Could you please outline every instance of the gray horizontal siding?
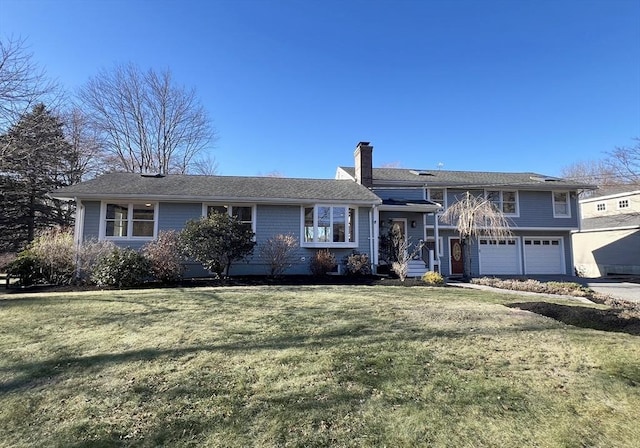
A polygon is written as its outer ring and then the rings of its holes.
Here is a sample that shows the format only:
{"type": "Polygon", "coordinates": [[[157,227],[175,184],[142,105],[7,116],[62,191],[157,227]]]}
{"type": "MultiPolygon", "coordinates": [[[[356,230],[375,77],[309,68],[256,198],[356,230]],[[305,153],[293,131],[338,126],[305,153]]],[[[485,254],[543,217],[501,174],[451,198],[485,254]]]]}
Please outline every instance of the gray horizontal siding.
{"type": "Polygon", "coordinates": [[[403,199],[414,200],[425,200],[425,192],[424,188],[410,189],[409,188],[405,189],[402,189],[374,189],[374,193],[378,196],[383,200],[390,199],[395,199],[399,200],[403,199]]]}

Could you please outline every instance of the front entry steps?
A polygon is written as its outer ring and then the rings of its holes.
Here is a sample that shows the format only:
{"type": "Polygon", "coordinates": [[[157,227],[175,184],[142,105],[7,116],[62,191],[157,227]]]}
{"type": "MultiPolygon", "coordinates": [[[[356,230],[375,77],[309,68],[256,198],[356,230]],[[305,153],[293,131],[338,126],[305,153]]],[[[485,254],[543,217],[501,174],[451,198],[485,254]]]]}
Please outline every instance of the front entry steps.
{"type": "Polygon", "coordinates": [[[411,278],[415,278],[422,277],[428,270],[428,268],[423,260],[419,259],[417,260],[410,260],[408,264],[408,270],[407,277],[411,278]]]}

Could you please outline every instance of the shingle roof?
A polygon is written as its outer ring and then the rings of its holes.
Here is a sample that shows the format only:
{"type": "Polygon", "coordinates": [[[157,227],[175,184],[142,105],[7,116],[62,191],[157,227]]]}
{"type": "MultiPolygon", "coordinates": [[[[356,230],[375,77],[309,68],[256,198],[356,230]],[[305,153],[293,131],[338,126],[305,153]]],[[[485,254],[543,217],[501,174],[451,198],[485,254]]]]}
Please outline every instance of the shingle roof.
{"type": "MultiPolygon", "coordinates": [[[[471,171],[425,170],[397,168],[373,168],[373,180],[374,186],[382,186],[390,184],[425,185],[440,187],[475,187],[479,188],[490,187],[516,187],[526,189],[542,189],[546,190],[561,189],[591,189],[596,187],[591,185],[530,172],[520,173],[489,172],[471,171]]],[[[354,167],[339,167],[352,177],[356,176],[354,167]]]]}
{"type": "Polygon", "coordinates": [[[621,214],[606,216],[587,218],[582,219],[581,224],[581,230],[585,231],[589,230],[606,229],[619,228],[640,227],[640,214],[636,213],[630,213],[626,214],[621,214]]]}
{"type": "Polygon", "coordinates": [[[143,175],[132,173],[109,173],[79,184],[62,188],[51,193],[52,197],[63,198],[96,199],[105,198],[138,198],[172,200],[239,200],[255,202],[270,202],[274,203],[304,201],[333,201],[376,204],[381,202],[377,196],[366,188],[350,180],[255,177],[183,175],[169,175],[161,177],[143,175]]]}

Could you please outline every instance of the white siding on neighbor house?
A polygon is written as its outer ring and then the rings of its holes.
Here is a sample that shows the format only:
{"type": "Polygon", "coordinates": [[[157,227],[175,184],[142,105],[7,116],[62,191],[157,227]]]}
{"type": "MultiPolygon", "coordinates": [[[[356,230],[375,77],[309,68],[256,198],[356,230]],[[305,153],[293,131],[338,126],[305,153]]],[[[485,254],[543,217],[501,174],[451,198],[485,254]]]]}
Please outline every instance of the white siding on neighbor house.
{"type": "Polygon", "coordinates": [[[576,270],[580,275],[588,277],[598,277],[613,274],[627,274],[640,275],[640,229],[630,229],[626,230],[594,231],[576,233],[572,235],[576,270]]]}
{"type": "Polygon", "coordinates": [[[630,192],[605,196],[594,198],[590,198],[580,201],[582,218],[588,218],[608,216],[615,216],[621,213],[636,213],[640,212],[640,192],[630,192]],[[622,209],[618,207],[621,200],[628,200],[628,207],[622,209]],[[597,204],[604,204],[604,210],[597,210],[597,204]]]}

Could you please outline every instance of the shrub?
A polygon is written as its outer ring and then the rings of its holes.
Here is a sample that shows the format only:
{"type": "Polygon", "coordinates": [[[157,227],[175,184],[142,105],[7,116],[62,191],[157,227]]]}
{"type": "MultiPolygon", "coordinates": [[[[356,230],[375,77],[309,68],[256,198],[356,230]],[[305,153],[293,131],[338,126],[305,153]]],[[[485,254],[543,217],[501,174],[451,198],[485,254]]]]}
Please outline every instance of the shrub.
{"type": "Polygon", "coordinates": [[[272,277],[276,277],[282,275],[286,269],[290,267],[295,259],[295,252],[298,245],[298,241],[296,237],[290,234],[279,234],[267,240],[259,247],[260,257],[264,260],[269,268],[269,273],[272,277]]]}
{"type": "Polygon", "coordinates": [[[143,255],[132,249],[128,248],[123,249],[115,248],[112,252],[100,258],[92,274],[91,278],[94,283],[99,286],[107,286],[124,287],[141,285],[150,274],[151,268],[149,261],[143,255]]]}
{"type": "Polygon", "coordinates": [[[346,270],[348,275],[357,276],[365,276],[371,274],[371,267],[367,253],[355,253],[348,256],[346,260],[346,270]]]}
{"type": "Polygon", "coordinates": [[[531,279],[520,280],[516,279],[502,279],[486,277],[472,279],[471,283],[494,287],[503,289],[554,294],[558,294],[584,297],[591,296],[593,291],[575,282],[559,282],[555,281],[547,282],[541,282],[537,280],[531,279]]]}
{"type": "Polygon", "coordinates": [[[44,280],[38,258],[31,252],[28,249],[19,253],[16,259],[15,259],[6,266],[6,271],[9,276],[16,278],[18,278],[18,284],[21,286],[29,286],[44,280]]]}
{"type": "Polygon", "coordinates": [[[427,271],[422,277],[422,281],[430,285],[436,286],[437,285],[443,285],[444,283],[444,279],[442,275],[440,273],[432,271],[427,271]]]}
{"type": "Polygon", "coordinates": [[[157,239],[146,244],[142,249],[142,253],[150,263],[152,276],[164,283],[169,283],[177,281],[182,278],[185,269],[184,262],[184,258],[181,252],[178,233],[174,231],[161,231],[157,239]]]}
{"type": "Polygon", "coordinates": [[[327,249],[323,249],[318,251],[317,251],[311,260],[310,269],[313,275],[318,276],[326,275],[326,274],[334,269],[337,265],[336,259],[334,255],[327,249]]]}
{"type": "Polygon", "coordinates": [[[76,260],[76,267],[78,279],[82,281],[89,281],[96,267],[102,258],[112,253],[116,248],[115,244],[110,241],[100,241],[93,239],[85,241],[81,244],[77,251],[76,260]]]}
{"type": "Polygon", "coordinates": [[[29,246],[29,253],[36,258],[41,269],[43,280],[48,283],[57,285],[64,284],[68,284],[73,281],[75,273],[75,250],[72,230],[56,228],[46,230],[40,233],[29,246]]]}
{"type": "Polygon", "coordinates": [[[254,233],[235,217],[230,216],[224,213],[215,212],[207,217],[196,220],[188,221],[185,227],[180,234],[180,243],[184,253],[202,264],[205,268],[214,273],[220,278],[228,274],[233,261],[239,261],[247,258],[253,251],[255,244],[253,240],[254,233]]]}

